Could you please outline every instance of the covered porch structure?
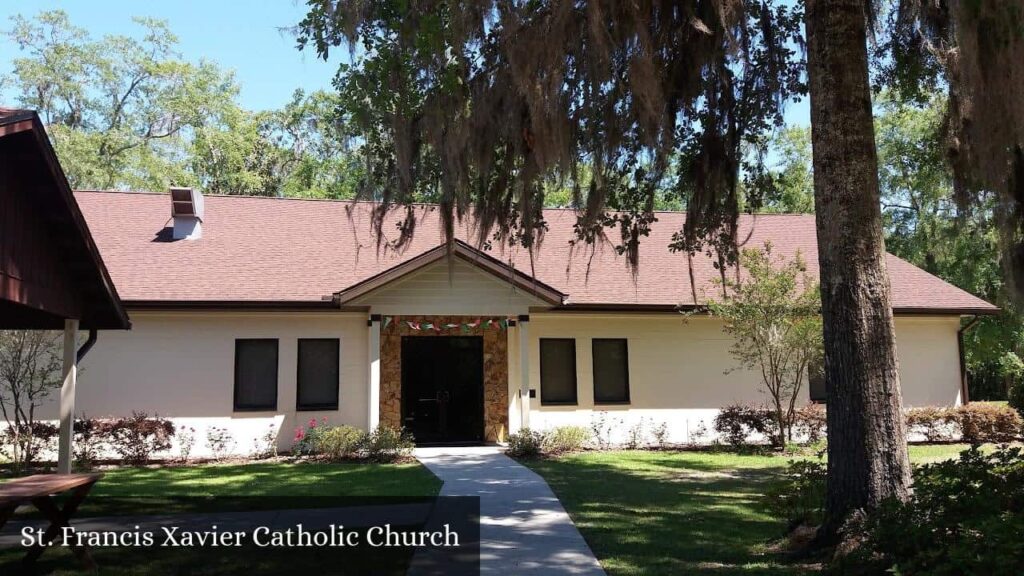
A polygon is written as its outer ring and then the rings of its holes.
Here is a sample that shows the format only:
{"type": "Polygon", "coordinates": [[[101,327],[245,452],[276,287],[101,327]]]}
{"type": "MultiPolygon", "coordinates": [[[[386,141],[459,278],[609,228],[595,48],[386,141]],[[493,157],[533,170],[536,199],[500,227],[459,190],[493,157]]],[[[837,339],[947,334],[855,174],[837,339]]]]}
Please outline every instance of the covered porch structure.
{"type": "Polygon", "coordinates": [[[0,108],[0,329],[64,330],[63,379],[60,396],[60,423],[58,473],[69,473],[71,469],[73,428],[78,363],[97,339],[97,330],[124,330],[130,328],[129,320],[74,197],[38,115],[34,111],[0,108]],[[79,347],[78,332],[88,330],[88,339],[79,347]]]}
{"type": "Polygon", "coordinates": [[[451,248],[440,245],[334,295],[339,306],[368,309],[368,429],[382,425],[411,430],[418,443],[502,442],[516,429],[529,427],[530,412],[529,355],[529,312],[562,305],[568,295],[457,239],[451,248]]]}

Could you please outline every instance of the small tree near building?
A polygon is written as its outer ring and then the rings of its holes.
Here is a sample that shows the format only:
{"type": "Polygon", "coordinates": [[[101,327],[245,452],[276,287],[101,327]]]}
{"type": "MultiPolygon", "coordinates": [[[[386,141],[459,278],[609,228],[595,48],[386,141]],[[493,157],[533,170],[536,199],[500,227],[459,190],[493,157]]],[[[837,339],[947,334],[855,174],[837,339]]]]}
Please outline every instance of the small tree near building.
{"type": "Polygon", "coordinates": [[[0,330],[0,410],[7,426],[0,437],[6,441],[8,453],[16,466],[30,463],[38,450],[38,443],[46,438],[37,438],[39,425],[35,418],[36,411],[62,383],[63,347],[61,334],[56,332],[23,330],[0,330]]]}
{"type": "Polygon", "coordinates": [[[744,278],[731,279],[724,278],[721,282],[725,298],[719,301],[711,301],[708,306],[710,313],[723,319],[725,332],[735,339],[729,351],[739,364],[737,368],[748,369],[760,374],[762,387],[769,397],[775,420],[771,440],[774,445],[781,446],[792,439],[798,399],[807,378],[809,366],[820,362],[823,355],[823,338],[818,284],[806,273],[806,265],[798,252],[792,261],[773,257],[771,243],[766,243],[763,249],[747,249],[742,251],[740,259],[744,278]]]}

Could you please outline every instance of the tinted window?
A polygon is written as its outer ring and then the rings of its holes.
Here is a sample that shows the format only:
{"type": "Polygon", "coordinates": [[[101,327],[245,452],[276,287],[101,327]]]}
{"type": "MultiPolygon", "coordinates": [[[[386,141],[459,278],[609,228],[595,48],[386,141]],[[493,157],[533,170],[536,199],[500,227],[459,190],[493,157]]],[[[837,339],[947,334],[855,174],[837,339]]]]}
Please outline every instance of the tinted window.
{"type": "Polygon", "coordinates": [[[624,403],[629,402],[629,379],[627,339],[594,339],[592,343],[594,388],[594,403],[624,403]]]}
{"type": "Polygon", "coordinates": [[[339,393],[339,357],[340,343],[339,339],[298,339],[297,408],[298,410],[337,409],[339,393]]]}
{"type": "Polygon", "coordinates": [[[235,383],[234,406],[235,410],[276,410],[277,404],[278,339],[237,339],[235,349],[235,383]]]}
{"type": "Polygon", "coordinates": [[[823,364],[816,363],[809,366],[808,371],[808,378],[810,401],[818,403],[825,403],[827,400],[827,387],[823,364]]]}
{"type": "Polygon", "coordinates": [[[541,404],[573,404],[577,403],[576,377],[575,339],[540,339],[541,404]]]}

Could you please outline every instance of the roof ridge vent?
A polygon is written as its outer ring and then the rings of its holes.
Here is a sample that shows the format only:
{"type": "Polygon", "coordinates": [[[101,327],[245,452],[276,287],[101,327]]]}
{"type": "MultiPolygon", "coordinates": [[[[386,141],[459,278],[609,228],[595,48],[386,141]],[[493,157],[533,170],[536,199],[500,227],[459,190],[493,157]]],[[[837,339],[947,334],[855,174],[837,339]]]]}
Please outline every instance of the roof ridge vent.
{"type": "Polygon", "coordinates": [[[202,236],[202,224],[204,217],[204,199],[200,192],[189,187],[170,187],[173,228],[172,236],[173,240],[196,240],[202,236]]]}

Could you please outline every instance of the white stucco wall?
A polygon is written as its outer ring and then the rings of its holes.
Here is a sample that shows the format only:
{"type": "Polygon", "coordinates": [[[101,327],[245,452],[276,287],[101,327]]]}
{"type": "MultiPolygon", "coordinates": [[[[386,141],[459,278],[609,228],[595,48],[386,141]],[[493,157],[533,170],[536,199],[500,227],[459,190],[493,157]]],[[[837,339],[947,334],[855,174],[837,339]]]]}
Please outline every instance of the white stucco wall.
{"type": "MultiPolygon", "coordinates": [[[[205,454],[205,431],[212,426],[229,428],[237,443],[236,452],[247,455],[272,423],[279,429],[279,448],[290,449],[295,428],[313,418],[326,418],[330,424],[346,424],[365,428],[367,420],[368,336],[365,313],[249,312],[137,312],[132,312],[133,330],[126,332],[104,332],[83,363],[78,390],[77,413],[95,417],[129,415],[134,409],[173,418],[178,424],[195,428],[197,440],[193,455],[205,454]],[[233,412],[234,342],[238,338],[275,338],[279,339],[278,410],[271,412],[233,412]],[[335,412],[296,412],[297,338],[329,338],[341,339],[339,408],[335,412]]],[[[628,428],[643,418],[647,430],[663,421],[669,424],[670,439],[678,443],[712,439],[712,421],[719,407],[732,403],[756,403],[765,401],[755,374],[742,371],[725,372],[735,365],[728,352],[729,342],[718,320],[700,317],[686,319],[674,314],[649,315],[532,312],[529,324],[530,386],[538,391],[531,403],[531,427],[540,430],[568,423],[590,427],[599,411],[616,430],[615,439],[621,440],[628,428]],[[576,338],[578,406],[542,406],[540,402],[539,338],[576,338]],[[628,338],[630,405],[594,406],[591,338],[628,338]],[[702,426],[707,435],[696,437],[702,426]]],[[[904,399],[908,406],[959,404],[960,386],[956,332],[960,322],[954,317],[897,317],[896,332],[904,399]]],[[[516,431],[520,423],[519,327],[508,330],[510,429],[516,431]]],[[[43,419],[56,418],[55,400],[40,413],[43,419]]]]}
{"type": "MultiPolygon", "coordinates": [[[[194,455],[205,455],[205,433],[210,426],[229,428],[237,444],[236,453],[251,453],[255,438],[261,438],[273,423],[279,431],[278,446],[283,449],[291,447],[295,427],[313,418],[326,418],[329,423],[365,427],[367,415],[367,331],[365,314],[331,313],[132,312],[132,331],[104,331],[81,365],[75,413],[92,417],[123,416],[137,410],[174,419],[178,425],[196,428],[194,455]],[[276,412],[233,412],[235,340],[241,338],[278,338],[278,399],[276,412]],[[296,411],[297,345],[298,338],[338,338],[341,346],[339,404],[337,411],[296,411]]],[[[56,418],[56,398],[41,412],[41,418],[56,418]]]]}
{"type": "MultiPolygon", "coordinates": [[[[736,364],[729,354],[730,339],[722,332],[720,320],[703,317],[692,317],[684,321],[680,316],[606,314],[602,315],[534,313],[529,326],[531,386],[538,391],[531,401],[531,428],[540,430],[567,424],[590,426],[600,411],[615,427],[619,441],[627,430],[642,419],[647,430],[663,422],[668,424],[670,440],[676,442],[710,440],[713,435],[712,423],[719,407],[735,403],[763,403],[768,398],[759,387],[759,375],[742,370],[730,371],[736,364]],[[543,406],[540,399],[539,338],[576,338],[578,406],[543,406]],[[594,405],[591,338],[626,338],[628,342],[630,401],[629,405],[594,405]],[[708,433],[700,438],[701,427],[708,433]]],[[[960,376],[956,334],[960,320],[955,317],[898,317],[895,322],[904,403],[909,406],[934,405],[956,405],[960,403],[960,376]]],[[[510,393],[518,387],[518,368],[514,365],[515,374],[510,379],[510,393]]],[[[513,432],[520,420],[517,409],[511,419],[513,432]]],[[[809,402],[809,394],[805,387],[803,395],[809,402]]]]}

